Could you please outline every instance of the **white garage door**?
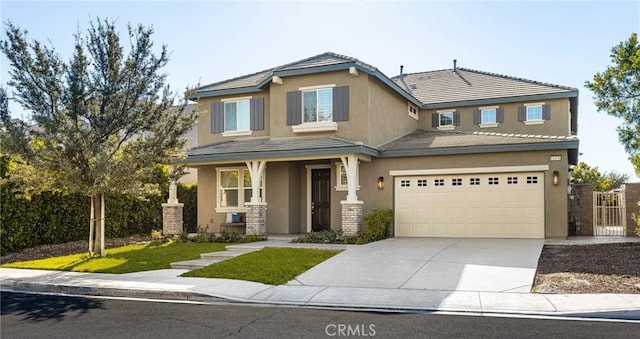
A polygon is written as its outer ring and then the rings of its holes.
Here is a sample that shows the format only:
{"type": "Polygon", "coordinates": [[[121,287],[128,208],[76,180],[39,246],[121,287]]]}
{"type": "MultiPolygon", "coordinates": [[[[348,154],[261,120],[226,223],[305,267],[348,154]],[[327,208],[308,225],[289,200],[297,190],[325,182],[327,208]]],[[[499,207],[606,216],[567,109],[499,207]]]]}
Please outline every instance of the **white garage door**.
{"type": "Polygon", "coordinates": [[[470,174],[415,176],[395,177],[395,236],[452,237],[536,238],[544,238],[544,172],[521,173],[470,174]]]}

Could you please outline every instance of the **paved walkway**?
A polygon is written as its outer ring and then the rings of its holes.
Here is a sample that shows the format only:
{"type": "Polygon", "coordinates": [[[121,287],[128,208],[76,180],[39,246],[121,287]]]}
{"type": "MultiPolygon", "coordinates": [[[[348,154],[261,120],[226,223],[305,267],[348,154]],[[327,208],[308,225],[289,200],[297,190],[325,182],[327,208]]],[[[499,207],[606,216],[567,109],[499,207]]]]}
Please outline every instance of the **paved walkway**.
{"type": "MultiPolygon", "coordinates": [[[[297,285],[295,281],[287,285],[275,286],[239,280],[199,278],[184,278],[178,277],[187,270],[171,269],[125,274],[103,274],[0,268],[0,285],[3,290],[24,290],[89,295],[117,296],[209,301],[220,300],[254,303],[326,307],[340,307],[410,311],[454,311],[487,313],[539,315],[558,315],[633,319],[640,320],[640,294],[538,294],[521,291],[480,291],[414,288],[410,286],[361,286],[297,285]]],[[[264,243],[245,244],[232,246],[262,245],[295,247],[334,248],[348,249],[344,253],[351,251],[362,251],[363,246],[351,245],[333,245],[291,244],[281,241],[264,243]]],[[[407,255],[420,253],[420,248],[409,249],[407,255]]],[[[297,278],[305,282],[305,273],[297,278]]],[[[384,249],[379,249],[384,257],[384,249]]]]}

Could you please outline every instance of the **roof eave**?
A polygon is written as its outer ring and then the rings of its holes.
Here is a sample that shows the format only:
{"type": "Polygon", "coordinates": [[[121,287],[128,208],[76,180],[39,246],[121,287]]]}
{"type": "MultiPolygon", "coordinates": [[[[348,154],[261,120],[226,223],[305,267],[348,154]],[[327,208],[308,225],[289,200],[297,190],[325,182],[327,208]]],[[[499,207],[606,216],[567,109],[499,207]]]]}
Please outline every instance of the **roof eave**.
{"type": "Polygon", "coordinates": [[[196,100],[200,98],[211,97],[232,95],[252,93],[259,92],[263,89],[256,87],[252,86],[250,87],[246,87],[226,89],[205,91],[197,92],[193,95],[188,98],[190,100],[196,100]]]}
{"type": "Polygon", "coordinates": [[[566,141],[517,144],[491,145],[468,146],[460,147],[450,147],[430,148],[401,150],[381,151],[379,157],[400,157],[421,156],[444,155],[462,154],[485,153],[503,152],[526,151],[551,150],[568,149],[578,149],[579,141],[576,139],[566,141]]]}
{"type": "Polygon", "coordinates": [[[424,109],[435,109],[456,107],[473,106],[516,102],[531,101],[550,99],[557,99],[578,97],[578,90],[572,90],[570,91],[553,93],[507,97],[501,97],[486,99],[466,100],[460,101],[442,102],[425,104],[421,107],[424,109]]]}
{"type": "Polygon", "coordinates": [[[378,157],[380,152],[367,146],[357,146],[335,147],[334,148],[316,149],[284,150],[257,152],[243,152],[222,154],[218,153],[199,155],[189,155],[183,159],[176,160],[175,163],[189,164],[210,162],[215,161],[237,161],[257,159],[290,158],[300,157],[327,156],[331,156],[354,153],[378,157]]]}

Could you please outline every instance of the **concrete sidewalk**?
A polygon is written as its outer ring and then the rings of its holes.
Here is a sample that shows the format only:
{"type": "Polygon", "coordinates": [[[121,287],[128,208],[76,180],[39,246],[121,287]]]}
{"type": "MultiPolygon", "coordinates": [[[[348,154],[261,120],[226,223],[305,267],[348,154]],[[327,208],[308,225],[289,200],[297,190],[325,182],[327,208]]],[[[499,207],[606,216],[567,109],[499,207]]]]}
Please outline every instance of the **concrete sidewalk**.
{"type": "Polygon", "coordinates": [[[222,300],[239,302],[301,306],[361,308],[406,311],[447,311],[507,314],[573,316],[640,320],[640,294],[542,294],[507,292],[483,292],[385,288],[305,286],[286,285],[274,286],[238,280],[178,277],[187,270],[172,269],[126,274],[103,274],[0,268],[0,285],[3,291],[33,291],[88,295],[155,298],[185,300],[206,301],[222,300]]]}

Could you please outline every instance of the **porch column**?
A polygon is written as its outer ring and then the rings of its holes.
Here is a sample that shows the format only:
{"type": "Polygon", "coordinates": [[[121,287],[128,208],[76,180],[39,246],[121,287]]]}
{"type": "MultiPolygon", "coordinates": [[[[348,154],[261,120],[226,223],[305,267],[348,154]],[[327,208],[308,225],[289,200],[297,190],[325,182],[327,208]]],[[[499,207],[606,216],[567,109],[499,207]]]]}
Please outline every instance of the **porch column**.
{"type": "Polygon", "coordinates": [[[260,187],[264,173],[266,161],[262,160],[263,161],[247,161],[246,164],[251,177],[252,189],[252,195],[251,202],[245,204],[248,208],[246,219],[246,235],[260,235],[266,237],[267,235],[266,222],[266,216],[267,204],[262,196],[260,192],[260,187]]]}
{"type": "Polygon", "coordinates": [[[162,203],[163,215],[163,235],[174,235],[182,233],[183,229],[183,210],[184,204],[178,202],[177,193],[177,187],[174,176],[170,176],[169,195],[167,203],[162,203]]]}
{"type": "Polygon", "coordinates": [[[347,196],[346,201],[351,202],[357,201],[356,188],[357,182],[358,164],[359,166],[358,159],[355,155],[350,155],[346,157],[341,157],[341,160],[346,172],[347,178],[348,193],[347,196]]]}
{"type": "Polygon", "coordinates": [[[345,157],[341,157],[341,160],[346,172],[348,193],[345,201],[341,201],[342,217],[342,231],[344,235],[351,236],[358,235],[362,232],[363,210],[363,201],[358,201],[356,192],[357,186],[357,178],[359,167],[359,159],[354,155],[350,155],[345,157]]]}

